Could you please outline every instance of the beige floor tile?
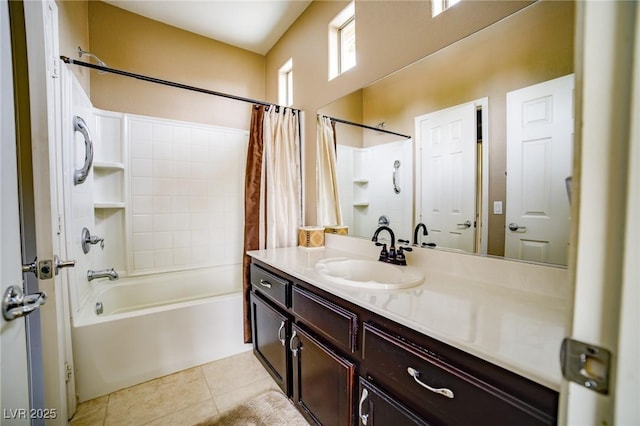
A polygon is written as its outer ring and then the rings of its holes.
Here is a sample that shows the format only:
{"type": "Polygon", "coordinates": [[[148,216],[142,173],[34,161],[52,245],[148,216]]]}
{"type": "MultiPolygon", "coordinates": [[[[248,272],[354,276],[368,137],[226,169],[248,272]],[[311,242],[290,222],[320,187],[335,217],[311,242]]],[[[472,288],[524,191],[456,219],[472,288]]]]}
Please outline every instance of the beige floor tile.
{"type": "Polygon", "coordinates": [[[110,394],[105,425],[139,425],[171,414],[212,398],[200,366],[185,371],[157,379],[110,394]]]}
{"type": "Polygon", "coordinates": [[[227,392],[218,395],[214,395],[214,399],[218,410],[222,413],[232,408],[237,405],[246,401],[268,390],[280,390],[275,381],[269,376],[241,387],[231,387],[227,388],[227,392]]]}
{"type": "Polygon", "coordinates": [[[104,424],[109,396],[105,396],[88,401],[79,404],[73,417],[69,424],[72,426],[91,426],[104,424]]]}
{"type": "Polygon", "coordinates": [[[219,414],[213,399],[209,399],[209,400],[201,402],[193,406],[185,408],[169,415],[156,419],[144,425],[146,426],[161,426],[190,425],[194,425],[218,414],[219,414]]]}
{"type": "Polygon", "coordinates": [[[243,353],[206,364],[201,367],[211,391],[214,397],[230,390],[239,388],[270,376],[254,355],[252,351],[248,351],[243,353]]]}

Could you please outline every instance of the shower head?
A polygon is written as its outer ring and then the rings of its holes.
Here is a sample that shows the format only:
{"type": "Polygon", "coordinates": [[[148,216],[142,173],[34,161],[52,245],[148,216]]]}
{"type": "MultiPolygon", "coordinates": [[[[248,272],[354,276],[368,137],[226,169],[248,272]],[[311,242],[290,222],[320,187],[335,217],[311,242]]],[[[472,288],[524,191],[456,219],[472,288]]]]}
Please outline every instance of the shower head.
{"type": "MultiPolygon", "coordinates": [[[[97,64],[103,67],[107,67],[107,65],[99,58],[95,55],[88,51],[84,51],[79,45],[78,47],[78,55],[81,59],[82,55],[85,55],[94,58],[97,62],[97,64]]],[[[104,74],[107,72],[102,70],[98,70],[99,75],[100,74],[104,74]]]]}

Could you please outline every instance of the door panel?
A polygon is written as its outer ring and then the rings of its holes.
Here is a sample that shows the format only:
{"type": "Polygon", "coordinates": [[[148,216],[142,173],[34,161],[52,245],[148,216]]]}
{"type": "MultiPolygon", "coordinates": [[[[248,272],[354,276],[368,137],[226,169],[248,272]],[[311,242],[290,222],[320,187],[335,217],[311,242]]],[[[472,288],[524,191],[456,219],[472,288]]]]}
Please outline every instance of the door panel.
{"type": "MultiPolygon", "coordinates": [[[[1,0],[0,5],[0,134],[2,142],[0,146],[0,217],[0,286],[3,295],[8,286],[14,285],[22,288],[20,229],[18,206],[18,195],[14,101],[11,51],[7,0],[1,0]]],[[[3,414],[3,423],[20,424],[28,424],[29,396],[26,335],[24,317],[7,322],[3,317],[0,321],[0,360],[2,367],[0,374],[0,403],[3,414]]]]}
{"type": "Polygon", "coordinates": [[[293,388],[294,402],[305,413],[318,423],[324,426],[346,426],[352,424],[353,410],[354,364],[336,354],[318,340],[294,324],[290,345],[294,348],[293,361],[293,388]]]}
{"type": "Polygon", "coordinates": [[[273,308],[259,296],[252,292],[251,297],[251,304],[253,331],[253,339],[254,353],[267,369],[273,378],[285,394],[290,395],[289,372],[290,359],[286,346],[282,342],[287,342],[288,340],[290,325],[289,319],[273,308]]]}
{"type": "Polygon", "coordinates": [[[510,258],[567,265],[567,243],[570,229],[569,212],[569,200],[567,195],[565,179],[571,175],[571,159],[573,136],[573,96],[574,76],[570,75],[507,93],[507,193],[505,249],[505,256],[510,258]]]}
{"type": "Polygon", "coordinates": [[[400,426],[426,426],[427,423],[379,388],[361,377],[360,382],[358,421],[358,425],[369,426],[383,426],[387,425],[400,426]]]}
{"type": "Polygon", "coordinates": [[[476,221],[476,111],[474,102],[465,104],[417,117],[416,122],[416,141],[419,153],[420,171],[418,175],[417,201],[419,208],[419,221],[424,222],[428,229],[430,242],[434,242],[439,246],[475,252],[476,229],[473,225],[476,221]],[[468,221],[472,226],[463,225],[468,221]]]}

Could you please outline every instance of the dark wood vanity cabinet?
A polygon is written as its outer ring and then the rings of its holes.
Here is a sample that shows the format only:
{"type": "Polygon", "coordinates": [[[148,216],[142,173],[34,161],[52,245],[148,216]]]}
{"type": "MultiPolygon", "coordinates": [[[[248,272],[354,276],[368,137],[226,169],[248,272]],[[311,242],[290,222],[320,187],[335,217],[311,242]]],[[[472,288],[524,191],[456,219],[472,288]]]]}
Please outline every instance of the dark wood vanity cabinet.
{"type": "Polygon", "coordinates": [[[291,380],[289,372],[291,368],[291,358],[287,346],[290,337],[291,321],[288,317],[270,304],[262,297],[254,291],[251,295],[252,340],[255,354],[285,394],[291,396],[291,380]]]}
{"type": "Polygon", "coordinates": [[[327,426],[348,426],[353,424],[353,395],[355,372],[355,364],[338,354],[331,348],[300,326],[293,325],[292,337],[290,342],[293,358],[293,401],[305,414],[319,424],[327,426]]]}
{"type": "Polygon", "coordinates": [[[356,364],[340,353],[349,352],[355,347],[357,323],[357,316],[305,289],[293,287],[292,281],[252,264],[251,269],[251,309],[253,348],[254,353],[280,387],[293,401],[304,416],[311,422],[327,426],[349,426],[354,424],[353,413],[353,397],[355,390],[356,364]]]}
{"type": "Polygon", "coordinates": [[[550,425],[556,424],[558,393],[518,375],[367,310],[256,261],[251,267],[252,294],[251,298],[254,353],[308,421],[323,425],[401,426],[406,425],[550,425]]]}
{"type": "Polygon", "coordinates": [[[452,365],[435,353],[417,345],[413,342],[391,334],[370,323],[365,323],[363,329],[362,372],[415,412],[433,424],[450,425],[503,425],[536,426],[555,424],[555,419],[535,407],[499,388],[478,378],[459,366],[452,365]]]}

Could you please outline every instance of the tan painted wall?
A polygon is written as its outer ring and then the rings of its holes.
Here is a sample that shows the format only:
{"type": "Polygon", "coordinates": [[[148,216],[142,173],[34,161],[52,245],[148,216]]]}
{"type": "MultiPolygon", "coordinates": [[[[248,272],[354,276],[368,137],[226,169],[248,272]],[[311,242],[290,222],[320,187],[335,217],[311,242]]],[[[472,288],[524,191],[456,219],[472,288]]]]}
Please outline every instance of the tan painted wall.
{"type": "MultiPolygon", "coordinates": [[[[293,57],[294,75],[294,104],[306,111],[306,158],[307,223],[315,223],[315,185],[314,176],[315,112],[328,104],[436,51],[408,74],[401,73],[363,91],[363,122],[372,126],[384,120],[387,129],[414,135],[413,120],[415,116],[482,97],[489,97],[492,152],[490,153],[491,199],[504,199],[505,185],[504,129],[505,103],[504,94],[510,90],[573,72],[573,2],[558,2],[542,1],[538,3],[478,1],[461,3],[433,20],[428,16],[429,3],[397,1],[376,2],[356,1],[357,55],[358,65],[332,81],[327,81],[327,24],[348,2],[314,2],[267,55],[267,97],[271,101],[277,92],[277,70],[289,57],[293,57]],[[522,12],[495,26],[452,47],[441,49],[523,8],[522,12]],[[391,90],[383,86],[396,84],[401,81],[400,86],[391,90]]],[[[502,254],[504,245],[504,216],[490,218],[489,253],[502,254]]]]}
{"type": "Polygon", "coordinates": [[[266,55],[266,96],[269,101],[277,101],[277,71],[289,58],[293,58],[294,76],[294,106],[305,110],[305,158],[306,224],[315,223],[315,115],[319,108],[376,80],[489,25],[531,3],[526,1],[476,1],[462,2],[434,19],[430,17],[430,2],[397,0],[399,1],[356,1],[357,66],[328,82],[328,23],[349,3],[344,1],[314,1],[266,55]]]}
{"type": "MultiPolygon", "coordinates": [[[[327,116],[341,119],[357,123],[363,123],[363,95],[362,90],[357,90],[352,93],[343,97],[336,101],[318,110],[318,113],[327,116]]],[[[344,145],[360,148],[364,147],[363,139],[365,131],[358,127],[340,123],[336,123],[336,133],[337,143],[344,145]]]]}
{"type": "MultiPolygon", "coordinates": [[[[109,66],[117,69],[216,91],[259,100],[265,99],[264,56],[244,50],[148,19],[102,2],[90,1],[88,6],[89,30],[91,52],[97,55],[109,66]]],[[[95,107],[110,110],[245,129],[250,126],[250,104],[242,102],[155,84],[117,75],[103,74],[91,70],[91,100],[95,107]]]]}
{"type": "MultiPolygon", "coordinates": [[[[74,59],[79,59],[83,60],[87,57],[78,58],[78,46],[86,51],[90,51],[88,18],[88,3],[86,0],[70,1],[65,1],[57,0],[59,24],[59,50],[61,55],[74,59]]],[[[76,77],[87,94],[90,94],[90,70],[86,68],[74,66],[69,66],[76,77]]]]}

